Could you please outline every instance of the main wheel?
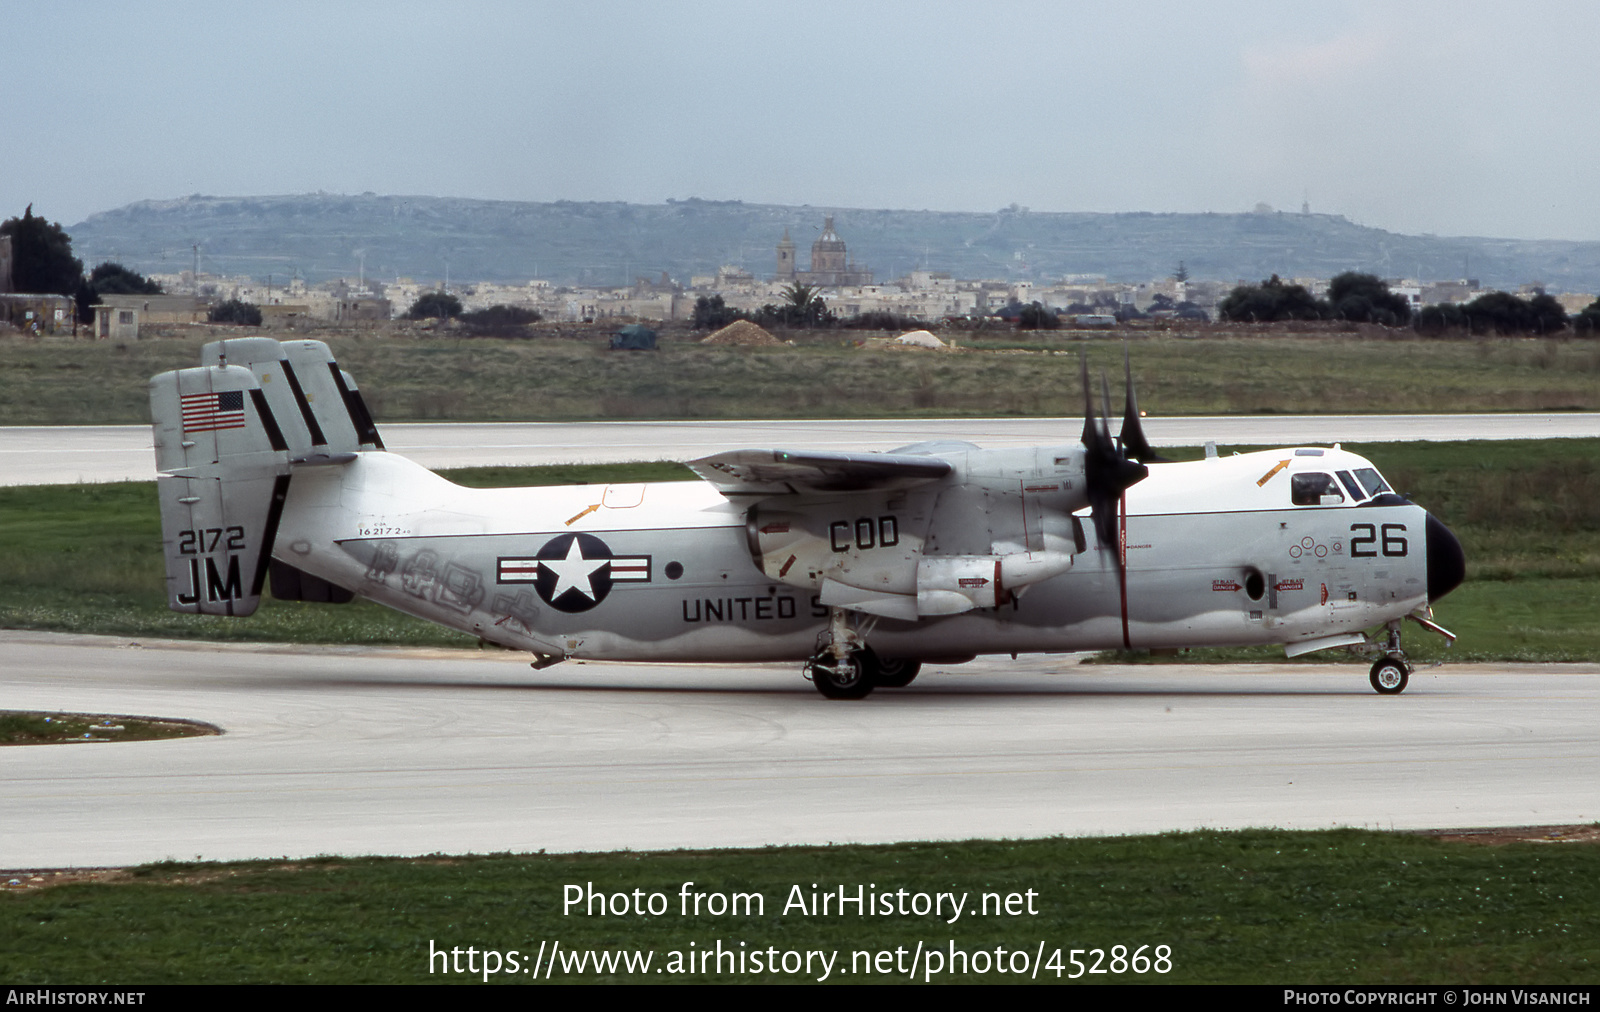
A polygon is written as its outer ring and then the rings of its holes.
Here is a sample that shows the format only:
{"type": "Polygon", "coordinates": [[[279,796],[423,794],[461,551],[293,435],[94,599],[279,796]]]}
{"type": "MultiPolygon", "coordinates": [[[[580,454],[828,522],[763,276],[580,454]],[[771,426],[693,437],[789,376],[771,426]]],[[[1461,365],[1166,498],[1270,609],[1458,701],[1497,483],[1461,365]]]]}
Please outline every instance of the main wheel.
{"type": "Polygon", "coordinates": [[[813,683],[821,694],[830,699],[861,699],[868,695],[874,686],[871,670],[860,652],[850,653],[843,661],[835,661],[830,653],[825,652],[812,658],[809,667],[813,683]]]}
{"type": "Polygon", "coordinates": [[[894,658],[879,658],[875,682],[878,687],[899,688],[908,686],[916,677],[920,671],[921,661],[894,658]]]}
{"type": "Polygon", "coordinates": [[[1370,680],[1373,687],[1379,694],[1399,694],[1407,687],[1409,672],[1403,661],[1392,657],[1386,657],[1378,660],[1371,668],[1370,680]]]}

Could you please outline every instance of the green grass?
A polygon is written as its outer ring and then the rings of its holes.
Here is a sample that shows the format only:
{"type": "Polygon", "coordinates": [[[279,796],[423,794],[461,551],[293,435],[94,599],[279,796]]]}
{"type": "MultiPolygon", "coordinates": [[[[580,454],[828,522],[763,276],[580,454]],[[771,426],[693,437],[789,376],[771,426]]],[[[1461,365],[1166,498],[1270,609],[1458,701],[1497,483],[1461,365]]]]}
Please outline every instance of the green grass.
{"type": "MultiPolygon", "coordinates": [[[[1085,977],[1083,982],[1396,983],[1591,983],[1600,970],[1600,846],[1578,844],[1481,846],[1414,836],[1349,830],[1328,833],[1202,832],[1125,838],[781,848],[747,851],[488,856],[418,860],[348,859],[208,865],[162,864],[138,869],[121,884],[78,884],[0,896],[0,978],[11,984],[221,982],[479,982],[480,976],[428,974],[429,945],[518,952],[529,962],[543,941],[571,949],[650,949],[654,966],[694,947],[836,951],[847,968],[855,951],[903,950],[906,963],[920,940],[929,947],[1037,952],[1041,941],[1071,974],[1068,950],[1169,945],[1173,965],[1167,974],[1085,977]],[[813,887],[968,893],[967,914],[951,925],[930,916],[805,916],[784,908],[792,886],[813,887]],[[670,911],[662,917],[562,914],[563,886],[592,884],[603,893],[663,893],[670,911]],[[687,881],[703,892],[759,892],[766,902],[762,915],[679,916],[679,889],[687,881]],[[972,914],[983,893],[1024,894],[1035,890],[1035,915],[972,914]]],[[[807,979],[804,974],[651,974],[634,981],[807,979]]],[[[935,979],[1004,983],[1018,978],[992,972],[935,979]]],[[[905,981],[904,975],[836,975],[842,982],[905,981]]],[[[594,982],[601,976],[557,973],[553,979],[594,982]]]]}
{"type": "MultiPolygon", "coordinates": [[[[1370,457],[1398,488],[1439,516],[1461,537],[1468,561],[1468,581],[1435,607],[1438,621],[1462,636],[1456,648],[1446,652],[1440,638],[1408,628],[1406,646],[1416,659],[1600,661],[1600,439],[1545,442],[1401,443],[1351,447],[1370,457]]],[[[158,509],[150,483],[0,488],[0,627],[175,638],[472,647],[474,639],[365,602],[333,606],[263,600],[260,611],[248,619],[174,614],[166,608],[163,593],[158,509]]],[[[479,487],[614,481],[678,480],[691,476],[681,465],[665,462],[645,464],[470,469],[446,472],[454,481],[479,487]]],[[[1283,659],[1279,648],[1192,651],[1180,660],[1283,659]]],[[[1327,661],[1344,655],[1314,653],[1307,661],[1327,661]]]]}
{"type": "Polygon", "coordinates": [[[8,712],[0,711],[0,746],[51,744],[85,741],[106,742],[158,740],[220,733],[216,727],[202,723],[99,714],[8,712]]]}
{"type": "MultiPolygon", "coordinates": [[[[1094,368],[1120,373],[1122,337],[1083,340],[1012,335],[952,353],[857,349],[853,331],[797,335],[797,347],[745,348],[702,346],[694,340],[666,340],[658,352],[610,353],[604,339],[460,340],[381,336],[357,331],[321,335],[360,384],[378,422],[439,419],[465,421],[637,418],[850,418],[900,416],[1079,416],[1078,352],[1087,349],[1094,368]]],[[[1198,339],[1159,334],[1135,337],[1129,346],[1144,408],[1163,415],[1226,413],[1333,413],[1600,409],[1600,341],[1548,339],[1415,340],[1406,332],[1391,340],[1329,335],[1214,336],[1198,339]]],[[[142,423],[148,420],[146,379],[163,370],[196,366],[203,337],[119,342],[0,340],[0,424],[142,423]]]]}

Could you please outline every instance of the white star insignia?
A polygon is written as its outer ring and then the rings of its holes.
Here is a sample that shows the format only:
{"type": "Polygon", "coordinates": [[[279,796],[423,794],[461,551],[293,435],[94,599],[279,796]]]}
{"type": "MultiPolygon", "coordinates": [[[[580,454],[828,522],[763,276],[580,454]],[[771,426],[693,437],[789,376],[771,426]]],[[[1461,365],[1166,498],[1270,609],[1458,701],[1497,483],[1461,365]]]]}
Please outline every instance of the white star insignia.
{"type": "Polygon", "coordinates": [[[611,559],[587,559],[582,554],[578,537],[573,537],[566,558],[558,560],[540,559],[540,568],[548,569],[557,575],[557,584],[550,594],[550,601],[556,601],[567,591],[575,589],[592,600],[597,600],[592,581],[593,573],[609,563],[611,559]]]}

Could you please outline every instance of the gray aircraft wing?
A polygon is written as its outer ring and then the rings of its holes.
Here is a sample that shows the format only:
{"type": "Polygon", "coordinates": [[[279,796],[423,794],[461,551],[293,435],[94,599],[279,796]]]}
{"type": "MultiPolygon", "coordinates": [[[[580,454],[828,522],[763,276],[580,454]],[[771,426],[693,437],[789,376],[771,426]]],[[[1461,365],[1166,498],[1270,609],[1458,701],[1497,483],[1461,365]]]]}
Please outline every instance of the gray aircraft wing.
{"type": "Polygon", "coordinates": [[[691,461],[686,466],[728,496],[766,496],[792,494],[899,490],[937,481],[949,475],[954,468],[948,460],[922,455],[750,449],[721,453],[691,461]]]}

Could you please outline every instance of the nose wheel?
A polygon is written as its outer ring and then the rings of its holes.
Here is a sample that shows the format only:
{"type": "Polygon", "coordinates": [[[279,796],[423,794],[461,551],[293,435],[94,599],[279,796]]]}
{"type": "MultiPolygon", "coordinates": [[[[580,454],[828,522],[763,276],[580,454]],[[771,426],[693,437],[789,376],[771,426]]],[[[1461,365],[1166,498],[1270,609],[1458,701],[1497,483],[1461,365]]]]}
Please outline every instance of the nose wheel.
{"type": "Polygon", "coordinates": [[[1399,694],[1406,688],[1412,668],[1407,662],[1401,644],[1400,620],[1394,620],[1387,624],[1388,637],[1384,649],[1384,655],[1379,657],[1370,670],[1370,683],[1379,694],[1392,695],[1399,694]]]}
{"type": "Polygon", "coordinates": [[[1383,657],[1373,664],[1370,674],[1370,680],[1373,687],[1380,694],[1392,695],[1401,693],[1407,687],[1410,670],[1403,658],[1383,657]]]}

